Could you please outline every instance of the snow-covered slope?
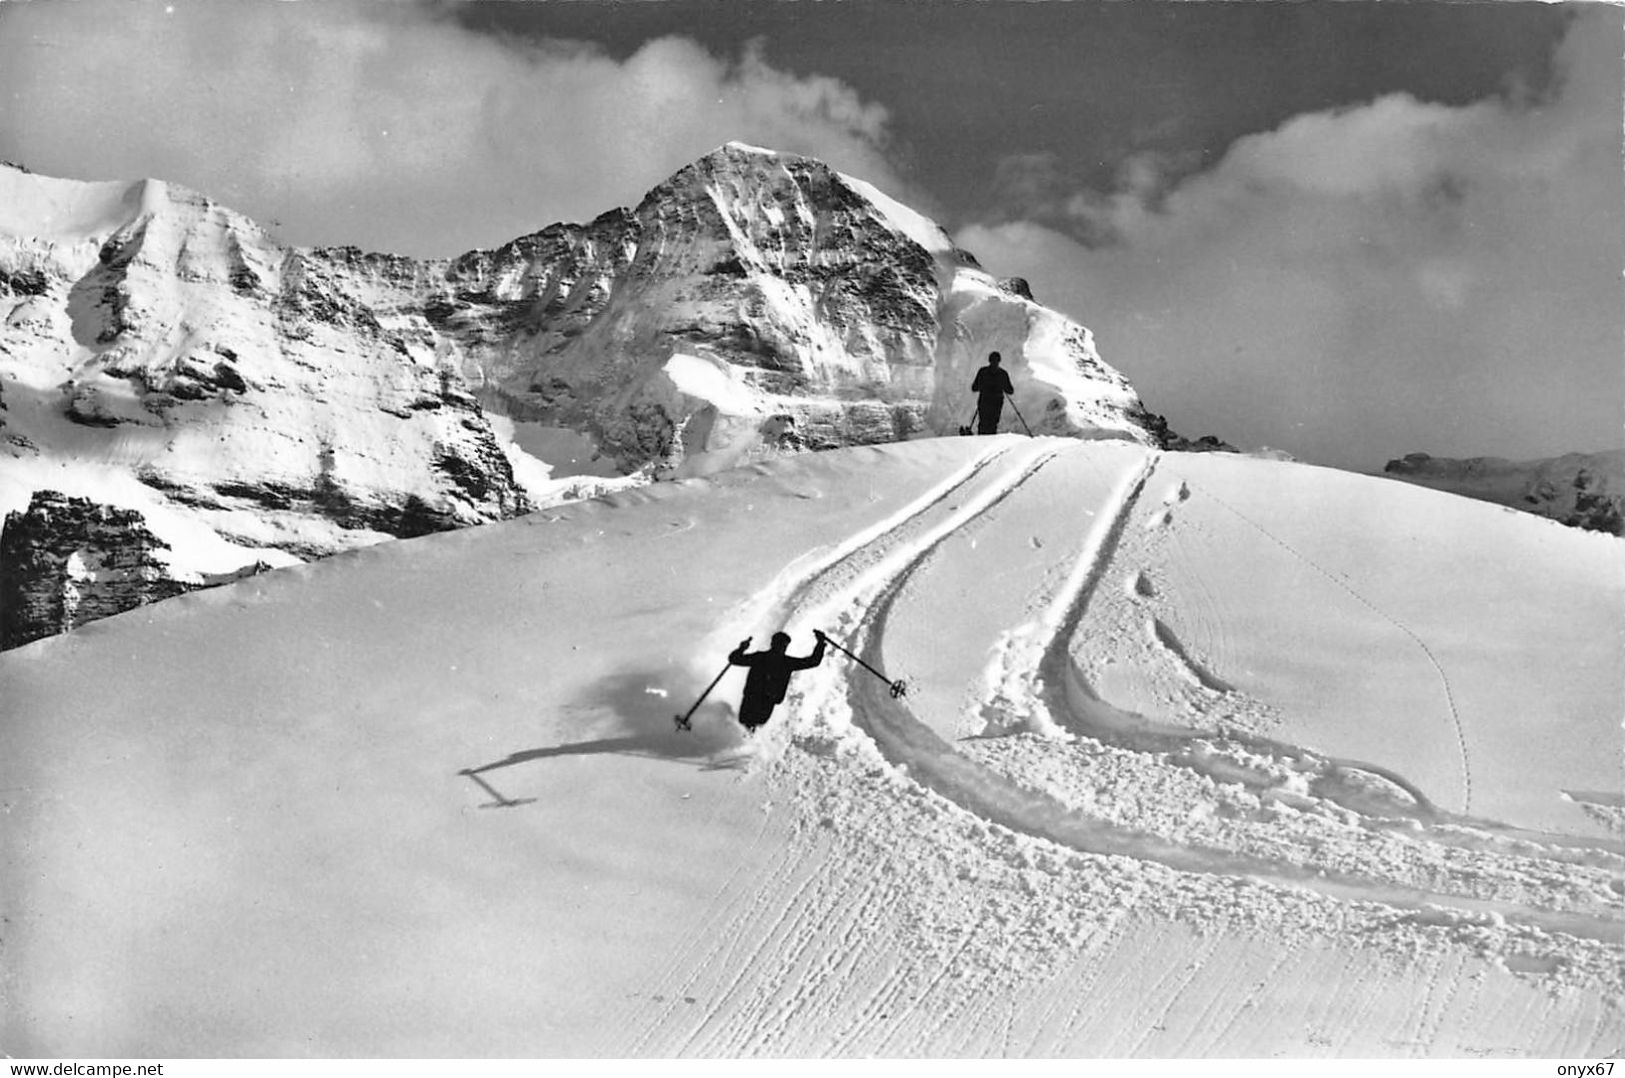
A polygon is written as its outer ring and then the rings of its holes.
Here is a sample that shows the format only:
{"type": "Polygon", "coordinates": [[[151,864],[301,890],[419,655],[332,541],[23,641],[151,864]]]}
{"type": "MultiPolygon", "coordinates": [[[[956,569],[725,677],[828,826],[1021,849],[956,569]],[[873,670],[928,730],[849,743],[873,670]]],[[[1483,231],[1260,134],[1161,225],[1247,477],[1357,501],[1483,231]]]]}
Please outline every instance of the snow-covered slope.
{"type": "Polygon", "coordinates": [[[1036,431],[1154,443],[1163,429],[1120,375],[1099,360],[1087,329],[999,285],[929,221],[866,184],[813,160],[731,143],[680,171],[632,209],[611,210],[587,225],[555,225],[498,248],[444,261],[280,245],[259,225],[192,192],[162,182],[78,183],[0,167],[0,515],[24,509],[38,489],[141,514],[174,578],[192,584],[258,564],[285,564],[381,541],[513,516],[533,506],[659,474],[694,475],[787,452],[952,433],[969,413],[972,371],[999,349],[1016,382],[1016,407],[1036,431]]]}
{"type": "Polygon", "coordinates": [[[1299,1055],[1599,1057],[1621,1044],[1622,815],[1619,731],[1625,555],[1621,541],[1382,479],[1230,455],[1165,454],[1129,443],[1004,437],[939,439],[794,457],[555,508],[511,523],[373,547],[147,607],[0,656],[0,798],[4,798],[0,1044],[22,1056],[348,1055],[1299,1055]],[[684,733],[673,725],[739,640],[786,627],[803,654],[818,626],[910,691],[902,697],[842,654],[798,676],[772,725],[748,743],[732,719],[742,677],[729,672],[684,733]]]}

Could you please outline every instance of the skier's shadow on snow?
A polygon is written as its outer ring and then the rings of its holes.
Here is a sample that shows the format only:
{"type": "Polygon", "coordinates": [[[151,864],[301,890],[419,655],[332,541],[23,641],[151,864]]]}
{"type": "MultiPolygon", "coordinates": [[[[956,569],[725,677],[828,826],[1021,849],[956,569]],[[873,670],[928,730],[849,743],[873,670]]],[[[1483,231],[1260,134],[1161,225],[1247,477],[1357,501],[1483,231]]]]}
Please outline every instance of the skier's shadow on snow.
{"type": "Polygon", "coordinates": [[[496,798],[488,807],[506,807],[534,800],[511,801],[495,790],[483,774],[532,762],[566,756],[616,754],[668,760],[688,764],[707,771],[728,766],[718,759],[719,752],[739,745],[743,733],[726,704],[712,699],[692,715],[689,730],[679,730],[673,716],[686,712],[688,703],[676,704],[673,699],[687,692],[689,702],[705,686],[682,686],[680,691],[670,688],[674,676],[668,671],[620,674],[600,682],[575,704],[580,711],[597,716],[612,715],[615,728],[627,731],[588,739],[514,751],[504,758],[458,771],[496,798]]]}

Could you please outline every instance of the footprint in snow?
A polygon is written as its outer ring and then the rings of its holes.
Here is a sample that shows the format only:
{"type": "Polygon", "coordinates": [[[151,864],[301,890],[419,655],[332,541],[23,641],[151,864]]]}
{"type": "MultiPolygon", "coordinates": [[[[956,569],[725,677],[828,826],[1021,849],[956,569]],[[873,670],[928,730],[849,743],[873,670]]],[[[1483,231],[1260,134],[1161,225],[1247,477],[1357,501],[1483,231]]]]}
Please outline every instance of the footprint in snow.
{"type": "Polygon", "coordinates": [[[1188,484],[1181,480],[1177,485],[1169,490],[1161,500],[1164,507],[1162,511],[1153,515],[1145,526],[1147,531],[1151,531],[1168,526],[1172,522],[1174,506],[1188,499],[1190,495],[1188,484]]]}

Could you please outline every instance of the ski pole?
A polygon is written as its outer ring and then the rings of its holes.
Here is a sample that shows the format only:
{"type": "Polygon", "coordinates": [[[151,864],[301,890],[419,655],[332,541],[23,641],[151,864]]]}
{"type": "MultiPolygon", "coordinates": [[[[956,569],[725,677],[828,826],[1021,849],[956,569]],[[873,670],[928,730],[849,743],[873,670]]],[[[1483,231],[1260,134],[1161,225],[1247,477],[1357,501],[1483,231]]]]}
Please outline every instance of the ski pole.
{"type": "Polygon", "coordinates": [[[1020,421],[1028,436],[1031,437],[1032,433],[1015,402],[1013,394],[1006,394],[1010,401],[1012,408],[1020,421]]]}
{"type": "Polygon", "coordinates": [[[892,697],[897,698],[904,696],[909,690],[905,679],[892,680],[825,633],[824,638],[837,649],[855,661],[865,669],[883,681],[888,683],[892,697]]]}
{"type": "Polygon", "coordinates": [[[476,773],[478,769],[462,769],[459,774],[469,778],[494,798],[493,802],[478,806],[482,808],[497,808],[516,807],[535,802],[536,798],[529,798],[511,799],[506,797],[476,773]]]}
{"type": "Polygon", "coordinates": [[[690,720],[694,713],[727,672],[732,663],[724,665],[722,669],[706,688],[687,712],[681,715],[674,715],[676,727],[679,731],[691,729],[690,720]]]}

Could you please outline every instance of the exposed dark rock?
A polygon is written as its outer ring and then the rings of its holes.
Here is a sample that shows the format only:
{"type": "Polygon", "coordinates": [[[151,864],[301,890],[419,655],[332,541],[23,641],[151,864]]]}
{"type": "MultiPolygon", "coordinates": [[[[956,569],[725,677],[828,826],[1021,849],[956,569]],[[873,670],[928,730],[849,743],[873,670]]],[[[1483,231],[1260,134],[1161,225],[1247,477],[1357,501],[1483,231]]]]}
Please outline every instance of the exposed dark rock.
{"type": "Polygon", "coordinates": [[[116,427],[127,421],[108,411],[102,404],[99,396],[90,387],[69,385],[65,389],[67,399],[64,410],[65,417],[77,425],[99,428],[116,427]]]}
{"type": "Polygon", "coordinates": [[[1407,476],[1425,473],[1428,469],[1433,459],[1428,453],[1411,453],[1401,458],[1388,461],[1384,468],[1384,472],[1391,475],[1407,476]]]}
{"type": "Polygon", "coordinates": [[[529,510],[528,501],[514,482],[509,460],[498,444],[482,429],[470,432],[471,439],[438,444],[435,449],[434,468],[450,480],[471,506],[477,507],[494,501],[501,506],[505,516],[518,515],[529,510]]]}
{"type": "Polygon", "coordinates": [[[5,291],[17,296],[38,296],[47,294],[50,287],[48,279],[43,271],[37,269],[8,271],[0,267],[0,291],[5,291]]]}
{"type": "Polygon", "coordinates": [[[249,388],[247,383],[230,363],[226,362],[215,363],[213,370],[215,384],[222,389],[240,393],[246,392],[249,388]]]}
{"type": "Polygon", "coordinates": [[[1625,537],[1625,492],[1610,493],[1606,478],[1582,467],[1577,473],[1573,482],[1573,508],[1559,519],[1566,525],[1625,537]]]}
{"type": "Polygon", "coordinates": [[[1170,441],[1166,448],[1178,451],[1195,452],[1216,452],[1239,453],[1240,449],[1212,435],[1201,436],[1193,441],[1175,435],[1170,441]]]}
{"type": "Polygon", "coordinates": [[[225,482],[212,484],[212,489],[222,497],[246,500],[274,510],[288,510],[313,501],[313,491],[302,490],[272,481],[261,481],[257,483],[225,482]]]}
{"type": "Polygon", "coordinates": [[[146,528],[142,514],[47,490],[35,491],[26,510],[9,513],[0,532],[0,649],[11,648],[149,603],[193,590],[197,585],[174,580],[155,552],[169,548],[146,528]]]}
{"type": "Polygon", "coordinates": [[[1171,430],[1165,416],[1147,411],[1141,417],[1146,428],[1152,432],[1161,448],[1168,451],[1193,452],[1216,452],[1239,453],[1240,449],[1212,435],[1205,435],[1193,440],[1187,438],[1171,430]]]}
{"type": "Polygon", "coordinates": [[[1002,290],[1028,300],[1034,299],[1029,282],[1024,278],[1016,276],[999,279],[997,283],[1002,290]]]}

